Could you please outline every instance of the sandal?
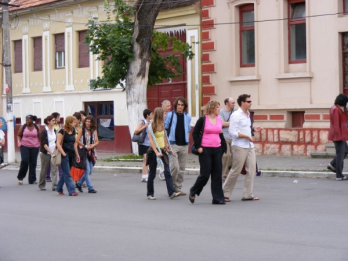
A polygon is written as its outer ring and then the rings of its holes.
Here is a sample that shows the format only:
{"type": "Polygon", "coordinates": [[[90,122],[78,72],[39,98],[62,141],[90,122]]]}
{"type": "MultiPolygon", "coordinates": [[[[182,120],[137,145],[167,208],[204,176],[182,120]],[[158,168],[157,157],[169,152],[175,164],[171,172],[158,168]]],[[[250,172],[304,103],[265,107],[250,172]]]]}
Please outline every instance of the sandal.
{"type": "Polygon", "coordinates": [[[228,197],[224,197],[224,201],[226,202],[230,202],[233,201],[228,198],[228,197]]]}
{"type": "Polygon", "coordinates": [[[253,197],[249,198],[243,198],[240,200],[245,201],[253,201],[260,200],[260,198],[256,197],[253,197]]]}

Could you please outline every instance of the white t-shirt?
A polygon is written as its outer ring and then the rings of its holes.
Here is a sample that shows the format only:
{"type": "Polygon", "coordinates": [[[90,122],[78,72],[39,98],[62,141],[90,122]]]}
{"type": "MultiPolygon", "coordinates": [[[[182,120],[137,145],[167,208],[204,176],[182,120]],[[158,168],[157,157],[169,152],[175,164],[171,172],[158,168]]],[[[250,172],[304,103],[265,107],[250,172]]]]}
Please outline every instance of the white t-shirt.
{"type": "MultiPolygon", "coordinates": [[[[47,126],[45,126],[45,127],[47,131],[48,142],[48,146],[50,150],[51,151],[53,152],[56,146],[56,135],[54,131],[54,129],[53,127],[52,132],[49,130],[47,126]]],[[[47,153],[49,154],[48,151],[47,153]]]]}
{"type": "MultiPolygon", "coordinates": [[[[0,141],[3,141],[5,136],[5,134],[1,129],[0,131],[0,141]]],[[[3,147],[1,146],[0,146],[1,149],[3,147]]]]}

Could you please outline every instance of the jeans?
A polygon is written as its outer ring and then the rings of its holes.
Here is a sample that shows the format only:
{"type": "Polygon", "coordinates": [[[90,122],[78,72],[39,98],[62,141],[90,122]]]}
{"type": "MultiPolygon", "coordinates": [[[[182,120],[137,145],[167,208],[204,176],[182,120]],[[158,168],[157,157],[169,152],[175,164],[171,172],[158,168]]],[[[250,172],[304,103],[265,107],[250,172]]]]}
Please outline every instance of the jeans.
{"type": "MultiPolygon", "coordinates": [[[[154,196],[154,180],[156,176],[157,162],[157,158],[155,152],[152,151],[148,153],[149,171],[149,173],[147,185],[147,196],[154,196]]],[[[161,159],[164,165],[164,172],[165,178],[168,194],[170,196],[174,193],[173,182],[172,177],[170,173],[170,169],[168,164],[166,164],[164,159],[162,156],[161,159]]]]}
{"type": "Polygon", "coordinates": [[[39,148],[30,148],[22,145],[21,147],[20,145],[21,161],[20,167],[17,178],[19,180],[23,180],[26,176],[29,167],[29,175],[28,180],[29,178],[29,184],[32,184],[36,182],[36,173],[37,159],[39,151],[39,148]]]}
{"type": "Polygon", "coordinates": [[[86,158],[86,166],[84,174],[81,178],[77,183],[80,187],[82,185],[84,181],[86,181],[87,187],[89,191],[94,189],[91,183],[90,178],[91,173],[92,175],[93,169],[93,163],[86,158]]]}
{"type": "Polygon", "coordinates": [[[59,192],[63,192],[63,187],[64,183],[65,183],[69,193],[69,195],[72,195],[75,191],[75,185],[73,180],[70,174],[70,169],[72,165],[72,164],[69,163],[72,162],[74,158],[74,153],[66,153],[66,157],[62,156],[62,160],[61,164],[62,170],[63,171],[62,176],[59,181],[56,187],[56,191],[59,192]]]}
{"type": "Polygon", "coordinates": [[[329,163],[336,169],[336,178],[342,178],[343,176],[342,171],[343,173],[344,164],[344,160],[345,158],[348,154],[348,146],[346,142],[347,141],[334,141],[335,151],[336,149],[336,154],[335,158],[329,163]]]}
{"type": "Polygon", "coordinates": [[[221,147],[216,148],[208,147],[203,147],[203,152],[199,154],[200,170],[200,174],[197,178],[195,183],[190,190],[190,196],[198,195],[199,196],[202,191],[204,186],[206,185],[211,175],[211,193],[214,200],[219,201],[223,201],[224,197],[222,187],[222,156],[223,152],[221,147]]]}

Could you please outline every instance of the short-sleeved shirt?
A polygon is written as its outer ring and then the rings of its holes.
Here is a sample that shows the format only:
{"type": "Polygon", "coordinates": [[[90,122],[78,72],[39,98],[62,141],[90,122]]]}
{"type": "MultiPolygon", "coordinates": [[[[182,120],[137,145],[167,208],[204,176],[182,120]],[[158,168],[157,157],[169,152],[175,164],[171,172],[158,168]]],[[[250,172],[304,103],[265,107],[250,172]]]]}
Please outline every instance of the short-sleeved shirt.
{"type": "MultiPolygon", "coordinates": [[[[227,109],[224,109],[224,108],[220,110],[219,117],[220,117],[222,121],[227,122],[229,122],[231,113],[233,113],[233,110],[229,111],[225,110],[227,109]]],[[[224,138],[227,139],[232,140],[232,138],[230,134],[229,133],[229,127],[223,127],[222,130],[224,138]]]]}
{"type": "Polygon", "coordinates": [[[63,142],[62,147],[65,152],[74,152],[75,134],[75,129],[73,129],[72,134],[69,134],[62,129],[61,130],[60,128],[59,133],[63,135],[63,142]]]}
{"type": "MultiPolygon", "coordinates": [[[[3,141],[5,136],[5,134],[1,129],[0,131],[0,141],[3,141]]],[[[1,149],[3,147],[1,146],[0,146],[1,149]]]]}
{"type": "Polygon", "coordinates": [[[184,119],[184,115],[185,114],[181,113],[182,114],[176,113],[177,117],[177,123],[175,131],[175,139],[176,145],[183,146],[187,145],[186,141],[185,140],[185,130],[184,119]]]}
{"type": "Polygon", "coordinates": [[[38,131],[34,125],[32,130],[29,130],[28,126],[24,129],[23,134],[21,140],[21,145],[30,148],[39,148],[40,146],[40,141],[38,135],[38,131]]]}

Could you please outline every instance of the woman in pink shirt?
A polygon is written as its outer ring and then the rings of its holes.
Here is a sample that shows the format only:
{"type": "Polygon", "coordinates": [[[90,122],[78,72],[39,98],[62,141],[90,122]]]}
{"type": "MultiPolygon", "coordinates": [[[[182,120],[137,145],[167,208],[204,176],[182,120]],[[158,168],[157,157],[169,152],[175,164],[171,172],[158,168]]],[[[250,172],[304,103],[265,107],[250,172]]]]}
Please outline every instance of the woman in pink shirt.
{"type": "Polygon", "coordinates": [[[27,172],[29,166],[29,175],[28,179],[30,184],[37,184],[36,177],[36,173],[37,159],[39,151],[40,143],[39,134],[39,130],[38,126],[33,122],[37,120],[37,117],[33,115],[27,115],[26,118],[26,123],[19,129],[17,138],[18,142],[18,147],[20,147],[21,158],[21,162],[20,167],[17,178],[18,180],[18,184],[22,185],[27,172]]]}
{"type": "Polygon", "coordinates": [[[224,196],[222,188],[222,156],[227,150],[226,142],[222,134],[222,120],[218,117],[220,110],[220,104],[215,101],[210,101],[206,106],[206,115],[199,119],[196,124],[192,134],[194,141],[195,147],[198,148],[200,167],[200,174],[190,191],[189,199],[191,203],[194,203],[196,194],[199,196],[211,175],[211,191],[213,199],[211,204],[225,204],[224,196]]]}

